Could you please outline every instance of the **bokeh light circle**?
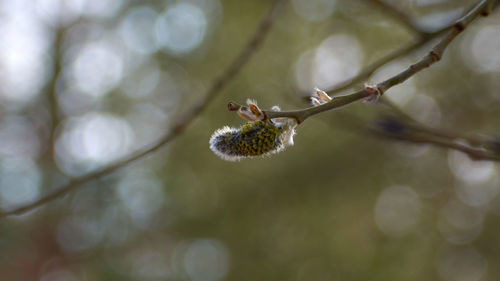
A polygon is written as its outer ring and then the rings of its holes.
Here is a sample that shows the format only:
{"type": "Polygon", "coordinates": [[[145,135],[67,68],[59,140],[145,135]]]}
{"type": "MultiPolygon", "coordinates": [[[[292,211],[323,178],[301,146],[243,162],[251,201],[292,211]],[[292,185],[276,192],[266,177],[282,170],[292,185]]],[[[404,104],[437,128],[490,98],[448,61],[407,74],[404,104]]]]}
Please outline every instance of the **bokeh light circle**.
{"type": "Polygon", "coordinates": [[[172,6],[167,9],[166,12],[160,15],[156,23],[156,34],[159,44],[168,52],[174,55],[182,55],[188,53],[198,47],[201,43],[205,35],[207,27],[207,20],[203,10],[196,5],[188,3],[180,3],[172,6]]]}

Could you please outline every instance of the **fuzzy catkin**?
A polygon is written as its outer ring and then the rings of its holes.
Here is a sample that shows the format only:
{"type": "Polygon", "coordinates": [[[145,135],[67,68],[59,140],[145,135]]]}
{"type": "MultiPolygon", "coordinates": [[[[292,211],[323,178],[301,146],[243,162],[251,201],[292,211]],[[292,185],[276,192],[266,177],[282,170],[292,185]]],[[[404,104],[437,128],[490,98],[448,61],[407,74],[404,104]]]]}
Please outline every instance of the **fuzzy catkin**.
{"type": "Polygon", "coordinates": [[[210,147],[212,151],[225,160],[234,161],[244,158],[267,155],[278,152],[284,149],[282,138],[284,130],[283,126],[278,126],[269,121],[252,121],[245,124],[238,129],[227,127],[217,130],[212,136],[210,140],[210,147]]]}

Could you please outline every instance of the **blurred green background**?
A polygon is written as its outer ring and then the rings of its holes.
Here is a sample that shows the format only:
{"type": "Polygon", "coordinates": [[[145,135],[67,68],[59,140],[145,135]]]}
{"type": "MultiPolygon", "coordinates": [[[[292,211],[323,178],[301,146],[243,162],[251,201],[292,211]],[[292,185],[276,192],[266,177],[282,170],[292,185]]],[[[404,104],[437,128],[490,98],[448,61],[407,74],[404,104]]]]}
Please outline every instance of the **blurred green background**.
{"type": "MultiPolygon", "coordinates": [[[[230,280],[436,280],[457,281],[498,280],[500,276],[500,204],[498,163],[473,161],[464,154],[427,145],[414,145],[371,136],[348,122],[350,116],[369,124],[376,115],[387,110],[376,104],[355,103],[343,109],[314,116],[299,126],[294,146],[274,156],[231,163],[220,159],[208,149],[208,139],[217,128],[244,124],[237,115],[226,110],[227,101],[243,102],[248,98],[256,99],[264,109],[279,104],[284,110],[306,107],[302,97],[316,86],[328,90],[360,72],[367,64],[415,39],[415,35],[385,11],[367,1],[315,0],[292,0],[286,4],[261,49],[182,135],[160,150],[112,174],[86,184],[70,194],[23,215],[0,218],[0,280],[182,280],[205,281],[230,280]]],[[[24,205],[84,174],[106,165],[159,138],[178,117],[202,96],[211,82],[235,58],[273,2],[261,0],[4,0],[0,2],[0,207],[7,210],[24,205]]],[[[450,45],[442,60],[386,94],[408,114],[430,126],[466,133],[496,135],[500,122],[500,12],[475,22],[450,45]]],[[[407,0],[385,2],[409,14],[423,30],[434,31],[453,22],[477,1],[463,0],[407,0]]],[[[378,82],[400,71],[429,51],[430,45],[381,68],[366,81],[378,82]]]]}

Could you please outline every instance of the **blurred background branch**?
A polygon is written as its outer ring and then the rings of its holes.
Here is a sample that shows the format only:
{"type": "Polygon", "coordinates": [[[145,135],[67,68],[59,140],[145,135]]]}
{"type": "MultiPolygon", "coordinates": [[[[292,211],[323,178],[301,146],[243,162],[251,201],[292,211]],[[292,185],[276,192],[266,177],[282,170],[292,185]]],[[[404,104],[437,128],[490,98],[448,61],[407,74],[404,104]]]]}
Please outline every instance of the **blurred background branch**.
{"type": "Polygon", "coordinates": [[[476,136],[466,136],[452,132],[445,132],[428,127],[418,122],[414,123],[407,122],[393,116],[379,117],[371,124],[368,124],[367,128],[370,133],[392,139],[410,142],[420,144],[429,144],[444,148],[457,150],[466,154],[474,160],[481,160],[500,161],[500,157],[498,147],[498,140],[492,137],[485,137],[481,140],[476,136]]]}
{"type": "MultiPolygon", "coordinates": [[[[43,196],[31,203],[9,210],[4,210],[0,211],[0,216],[17,215],[22,214],[56,199],[63,196],[86,183],[111,173],[121,168],[158,150],[181,134],[187,127],[207,106],[213,99],[240,70],[249,60],[262,44],[278,14],[287,0],[275,0],[267,14],[260,21],[255,31],[251,36],[238,55],[222,73],[221,75],[215,78],[204,95],[200,99],[200,100],[189,109],[180,117],[176,120],[175,124],[165,135],[155,142],[112,164],[108,165],[86,175],[73,179],[67,184],[48,194],[43,196]]],[[[51,109],[56,104],[51,103],[51,109]]],[[[55,107],[52,111],[56,111],[55,107]]]]}

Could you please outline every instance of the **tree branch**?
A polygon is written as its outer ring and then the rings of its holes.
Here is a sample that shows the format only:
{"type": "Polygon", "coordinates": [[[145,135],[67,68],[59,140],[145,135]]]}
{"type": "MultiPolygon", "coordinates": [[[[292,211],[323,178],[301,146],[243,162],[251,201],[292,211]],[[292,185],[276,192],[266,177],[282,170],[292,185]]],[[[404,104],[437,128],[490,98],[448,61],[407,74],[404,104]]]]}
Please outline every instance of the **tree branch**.
{"type": "Polygon", "coordinates": [[[406,122],[400,120],[392,117],[386,117],[381,119],[366,127],[370,133],[389,138],[413,143],[426,144],[430,144],[441,147],[457,150],[465,153],[475,160],[485,160],[500,161],[500,146],[498,141],[493,139],[482,139],[460,135],[456,135],[451,132],[443,132],[435,130],[420,123],[406,122]]]}
{"type": "MultiPolygon", "coordinates": [[[[441,28],[435,31],[431,32],[423,30],[414,23],[406,14],[387,4],[379,0],[367,0],[378,6],[387,13],[397,18],[397,20],[401,22],[418,37],[416,41],[408,44],[392,52],[363,68],[362,71],[352,78],[347,79],[334,88],[325,90],[328,94],[333,95],[349,88],[364,81],[368,77],[374,73],[379,68],[389,62],[397,58],[402,57],[418,49],[432,40],[445,34],[455,23],[441,28]]],[[[500,2],[500,1],[494,1],[494,5],[500,2]]],[[[488,9],[494,8],[492,7],[488,9]]]]}
{"type": "MultiPolygon", "coordinates": [[[[447,31],[446,35],[434,46],[428,54],[419,61],[411,65],[406,69],[394,76],[369,88],[365,87],[364,89],[348,95],[333,97],[332,101],[318,106],[297,110],[275,112],[277,111],[264,111],[268,119],[269,118],[288,117],[296,119],[299,124],[309,117],[326,111],[333,110],[368,97],[376,95],[381,95],[389,89],[394,86],[402,83],[417,73],[440,60],[448,45],[475,19],[480,15],[488,16],[495,1],[493,0],[482,0],[476,5],[465,15],[454,23],[447,31]]],[[[239,105],[233,102],[232,104],[238,107],[239,105]]]]}
{"type": "Polygon", "coordinates": [[[368,77],[374,73],[377,69],[391,61],[395,60],[397,58],[402,57],[418,49],[429,42],[433,39],[443,34],[443,30],[439,32],[428,36],[421,37],[416,41],[406,45],[380,58],[366,66],[366,67],[354,77],[347,80],[334,88],[325,91],[330,95],[334,95],[364,81],[368,77]]]}
{"type": "Polygon", "coordinates": [[[399,23],[403,25],[409,30],[415,33],[421,33],[419,34],[428,33],[424,31],[414,22],[414,20],[405,13],[402,11],[388,4],[381,0],[367,0],[371,3],[376,6],[380,9],[390,14],[392,18],[396,19],[399,23]]]}
{"type": "Polygon", "coordinates": [[[59,102],[57,96],[57,83],[62,70],[63,52],[62,48],[64,36],[67,31],[71,26],[68,27],[58,26],[54,29],[54,34],[52,66],[52,76],[45,89],[48,104],[47,107],[50,114],[50,129],[47,141],[47,147],[43,157],[44,157],[51,167],[49,169],[58,169],[56,163],[55,165],[54,152],[57,127],[60,121],[59,114],[59,102]]]}
{"type": "Polygon", "coordinates": [[[130,155],[114,163],[83,176],[73,179],[67,184],[55,191],[46,195],[35,201],[26,205],[9,210],[0,211],[0,216],[17,215],[22,214],[56,199],[76,189],[86,183],[116,171],[137,160],[158,150],[181,134],[191,123],[207,106],[213,99],[234,77],[243,67],[261,46],[278,14],[282,9],[287,0],[276,0],[267,14],[261,20],[257,28],[239,54],[225,70],[221,75],[215,78],[206,92],[199,102],[194,105],[181,116],[173,127],[162,137],[154,143],[149,145],[130,155]]]}
{"type": "MultiPolygon", "coordinates": [[[[469,155],[472,159],[481,160],[489,160],[500,161],[500,141],[494,138],[486,137],[440,129],[436,129],[429,127],[414,119],[389,100],[384,98],[380,101],[391,108],[394,113],[398,114],[398,119],[390,118],[387,117],[372,123],[376,125],[367,126],[370,133],[402,141],[417,143],[425,143],[437,146],[461,151],[469,155]]],[[[369,0],[394,16],[401,22],[406,22],[406,26],[411,27],[420,37],[419,43],[434,38],[433,33],[428,33],[419,29],[405,14],[384,3],[379,0],[369,0]]],[[[483,3],[485,8],[481,14],[487,16],[500,1],[494,1],[487,3],[483,3]]],[[[442,29],[434,33],[442,33],[446,29],[442,29]]]]}

